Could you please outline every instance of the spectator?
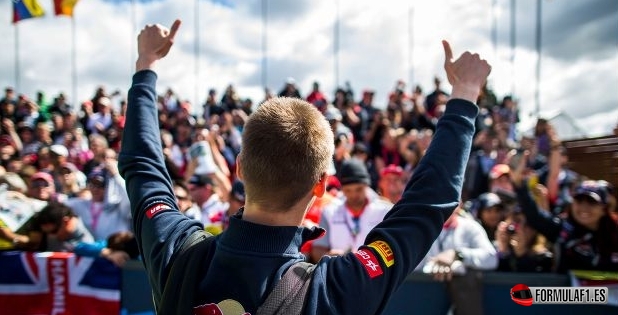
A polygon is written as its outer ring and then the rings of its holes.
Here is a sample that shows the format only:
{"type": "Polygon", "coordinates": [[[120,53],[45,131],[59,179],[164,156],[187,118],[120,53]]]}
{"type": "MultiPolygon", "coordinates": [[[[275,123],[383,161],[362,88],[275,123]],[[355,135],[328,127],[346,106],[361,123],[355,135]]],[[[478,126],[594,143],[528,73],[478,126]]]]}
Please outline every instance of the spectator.
{"type": "Polygon", "coordinates": [[[288,77],[285,82],[285,85],[278,95],[280,97],[290,97],[302,99],[302,98],[301,94],[296,85],[296,82],[294,78],[290,77],[288,77]]]}
{"type": "Polygon", "coordinates": [[[126,192],[124,179],[119,176],[115,158],[109,158],[106,162],[104,169],[96,169],[88,175],[87,187],[92,197],[88,199],[78,197],[67,200],[66,203],[69,206],[83,219],[86,226],[97,241],[105,240],[113,233],[132,230],[129,199],[126,192]]]}
{"type": "Polygon", "coordinates": [[[346,253],[355,251],[364,241],[371,229],[383,220],[384,216],[392,207],[392,203],[380,199],[375,191],[370,189],[370,177],[364,163],[355,159],[349,159],[342,164],[338,177],[340,181],[344,198],[336,202],[331,203],[323,210],[319,226],[329,231],[325,236],[314,241],[311,253],[312,260],[316,261],[325,255],[342,255],[346,253]]]}
{"type": "Polygon", "coordinates": [[[31,198],[48,202],[56,201],[61,202],[65,200],[66,196],[56,193],[55,184],[53,177],[48,173],[40,171],[34,174],[29,178],[29,182],[27,196],[31,198]]]}
{"type": "Polygon", "coordinates": [[[553,255],[547,247],[546,239],[532,227],[526,223],[526,217],[518,207],[517,210],[511,213],[505,221],[500,222],[495,232],[495,237],[499,260],[498,271],[513,272],[551,272],[553,269],[553,255]]]}
{"type": "Polygon", "coordinates": [[[434,83],[435,87],[434,91],[427,95],[425,102],[426,112],[431,117],[435,117],[436,115],[435,109],[439,106],[438,105],[444,104],[449,96],[446,92],[441,89],[441,81],[438,77],[434,77],[434,83]]]}
{"type": "Polygon", "coordinates": [[[452,306],[455,310],[454,314],[482,314],[482,289],[476,275],[479,271],[493,270],[499,265],[495,249],[480,225],[460,208],[457,208],[444,224],[441,233],[432,245],[426,256],[416,268],[428,274],[432,274],[435,280],[447,282],[447,288],[449,292],[452,306]]]}
{"type": "Polygon", "coordinates": [[[219,213],[228,209],[229,205],[221,199],[220,195],[216,191],[216,183],[213,179],[214,175],[196,174],[191,177],[189,181],[189,190],[193,201],[199,206],[201,213],[201,222],[205,225],[211,224],[211,219],[219,213]]]}
{"type": "Polygon", "coordinates": [[[378,186],[379,188],[378,192],[385,200],[391,203],[396,203],[400,200],[406,184],[407,180],[405,177],[403,169],[399,166],[391,164],[381,170],[378,186]]]}
{"type": "Polygon", "coordinates": [[[548,241],[556,244],[555,249],[557,272],[564,273],[572,269],[589,270],[618,271],[618,224],[609,212],[608,201],[608,192],[609,188],[606,182],[589,180],[581,182],[573,192],[573,202],[567,217],[565,218],[549,213],[547,209],[541,209],[530,195],[527,183],[524,177],[525,164],[522,159],[511,178],[516,189],[518,201],[526,217],[526,222],[532,227],[544,235],[548,241]]]}
{"type": "Polygon", "coordinates": [[[104,135],[106,131],[112,124],[111,104],[111,100],[106,97],[102,97],[97,104],[93,104],[98,107],[98,112],[96,112],[90,116],[86,125],[87,130],[92,134],[100,134],[104,135]]]}
{"type": "Polygon", "coordinates": [[[307,96],[306,101],[314,105],[318,110],[323,111],[328,102],[324,94],[320,91],[320,87],[318,82],[317,81],[313,82],[312,89],[311,93],[307,96]]]}
{"type": "Polygon", "coordinates": [[[174,183],[174,192],[178,205],[180,212],[184,214],[188,217],[196,220],[201,221],[201,210],[199,206],[193,202],[188,185],[183,181],[177,180],[174,183]]]}
{"type": "Polygon", "coordinates": [[[234,215],[244,206],[245,200],[244,184],[240,181],[236,180],[233,184],[229,195],[227,199],[227,203],[228,207],[224,210],[214,214],[211,218],[211,224],[205,228],[215,235],[219,234],[223,231],[227,229],[229,225],[229,219],[234,215]]]}
{"type": "Polygon", "coordinates": [[[478,199],[472,201],[472,205],[471,212],[481,225],[485,231],[489,239],[493,242],[495,239],[496,231],[500,222],[504,221],[508,211],[505,205],[497,194],[488,192],[480,195],[478,199]]]}

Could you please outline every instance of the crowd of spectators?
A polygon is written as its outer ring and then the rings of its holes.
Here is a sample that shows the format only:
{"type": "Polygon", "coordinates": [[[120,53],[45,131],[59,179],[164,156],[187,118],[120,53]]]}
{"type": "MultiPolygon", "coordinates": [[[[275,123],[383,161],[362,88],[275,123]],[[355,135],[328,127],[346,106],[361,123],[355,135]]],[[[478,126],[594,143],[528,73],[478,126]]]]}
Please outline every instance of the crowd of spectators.
{"type": "MultiPolygon", "coordinates": [[[[613,188],[608,182],[585,178],[568,168],[568,157],[556,131],[547,120],[539,118],[533,132],[518,134],[519,111],[516,98],[505,96],[500,101],[486,85],[477,101],[481,112],[476,121],[476,133],[464,181],[461,206],[454,214],[419,269],[445,279],[465,268],[514,272],[565,272],[571,269],[618,271],[618,228],[613,188]]],[[[70,105],[62,93],[48,103],[41,92],[34,99],[7,88],[0,102],[0,181],[12,195],[45,202],[25,227],[15,231],[0,226],[0,237],[11,242],[15,248],[38,250],[67,250],[85,255],[106,257],[119,265],[137,254],[131,235],[132,225],[124,181],[118,174],[116,157],[125,125],[126,103],[119,92],[109,93],[102,87],[78,107],[70,105]]],[[[367,89],[357,95],[349,83],[335,91],[332,98],[321,90],[318,82],[314,82],[310,93],[305,96],[290,77],[277,96],[302,98],[314,105],[330,123],[335,137],[335,150],[326,195],[314,202],[305,219],[305,225],[320,224],[332,232],[329,236],[302,247],[309,259],[315,261],[325,254],[333,255],[355,250],[363,237],[399,199],[406,183],[428,148],[450,95],[442,89],[440,78],[435,78],[433,90],[426,94],[419,85],[408,89],[405,82],[399,80],[385,102],[376,104],[374,91],[367,89]]],[[[173,181],[179,209],[188,216],[200,221],[214,234],[225,230],[229,218],[244,204],[244,187],[235,174],[237,156],[242,148],[243,125],[260,103],[276,95],[266,88],[264,100],[257,102],[240,98],[233,85],[229,85],[220,97],[215,89],[210,89],[199,115],[193,111],[194,106],[170,89],[158,97],[160,135],[168,171],[173,181]]]]}

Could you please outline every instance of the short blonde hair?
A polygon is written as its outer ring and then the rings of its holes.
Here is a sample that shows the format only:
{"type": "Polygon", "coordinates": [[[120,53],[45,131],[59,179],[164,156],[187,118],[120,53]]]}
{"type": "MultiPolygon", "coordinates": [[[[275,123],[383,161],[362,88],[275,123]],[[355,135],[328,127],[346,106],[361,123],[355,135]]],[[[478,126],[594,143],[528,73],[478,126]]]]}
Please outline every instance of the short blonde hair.
{"type": "Polygon", "coordinates": [[[312,188],[329,168],[334,150],[334,137],[330,126],[322,114],[312,105],[302,100],[294,98],[273,98],[262,104],[249,118],[243,129],[242,149],[239,155],[240,167],[244,182],[247,200],[262,206],[267,209],[288,209],[309,193],[312,188]]]}

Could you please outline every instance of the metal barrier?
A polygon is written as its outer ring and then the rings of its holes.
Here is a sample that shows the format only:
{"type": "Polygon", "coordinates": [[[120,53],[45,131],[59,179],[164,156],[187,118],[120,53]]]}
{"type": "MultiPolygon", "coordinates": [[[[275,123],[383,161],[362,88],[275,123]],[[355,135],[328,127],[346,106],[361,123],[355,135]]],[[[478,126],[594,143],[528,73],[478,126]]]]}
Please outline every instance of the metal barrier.
{"type": "MultiPolygon", "coordinates": [[[[534,305],[530,307],[521,306],[510,300],[510,289],[516,284],[522,283],[531,286],[570,286],[570,281],[567,275],[537,273],[510,273],[486,272],[481,274],[483,296],[483,314],[519,315],[524,314],[560,315],[579,314],[618,314],[618,307],[606,305],[534,305]]],[[[450,300],[445,283],[434,281],[430,276],[420,273],[411,273],[400,288],[391,298],[385,310],[382,315],[405,315],[409,314],[438,315],[446,315],[450,307],[450,300]]],[[[123,314],[130,315],[139,315],[154,314],[150,290],[145,272],[142,263],[138,261],[131,261],[123,268],[121,306],[123,314]]]]}

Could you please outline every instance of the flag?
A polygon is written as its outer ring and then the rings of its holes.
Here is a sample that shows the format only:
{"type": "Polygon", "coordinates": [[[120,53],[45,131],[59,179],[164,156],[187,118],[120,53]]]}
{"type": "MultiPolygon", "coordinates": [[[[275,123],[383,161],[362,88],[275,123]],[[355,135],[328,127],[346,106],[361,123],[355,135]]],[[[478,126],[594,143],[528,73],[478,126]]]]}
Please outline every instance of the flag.
{"type": "Polygon", "coordinates": [[[120,314],[120,306],[121,270],[113,265],[110,261],[100,258],[79,257],[71,253],[38,253],[14,251],[0,252],[0,281],[0,314],[9,314],[31,315],[38,314],[72,314],[89,315],[120,314]]]}
{"type": "Polygon", "coordinates": [[[72,17],[73,15],[73,11],[75,6],[79,0],[54,0],[54,3],[55,15],[64,15],[72,17]]]}
{"type": "Polygon", "coordinates": [[[37,0],[13,0],[13,23],[16,23],[22,20],[30,18],[42,17],[45,13],[43,9],[37,0]]]}

